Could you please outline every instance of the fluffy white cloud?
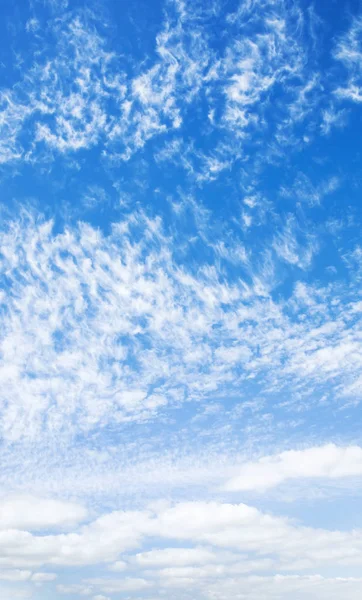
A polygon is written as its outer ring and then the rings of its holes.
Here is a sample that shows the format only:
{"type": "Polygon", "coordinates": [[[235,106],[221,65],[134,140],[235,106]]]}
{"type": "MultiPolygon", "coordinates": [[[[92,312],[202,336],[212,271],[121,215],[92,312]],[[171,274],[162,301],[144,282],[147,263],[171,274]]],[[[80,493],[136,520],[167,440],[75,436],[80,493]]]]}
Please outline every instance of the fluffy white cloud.
{"type": "Polygon", "coordinates": [[[325,446],[308,448],[303,450],[289,451],[273,456],[266,456],[255,462],[248,463],[241,466],[238,475],[226,482],[225,489],[230,491],[243,490],[266,490],[280,484],[287,479],[320,478],[336,479],[360,475],[362,474],[362,449],[358,446],[338,447],[333,444],[329,444],[325,446]]]}
{"type": "MultiPolygon", "coordinates": [[[[309,569],[316,565],[333,564],[337,559],[341,565],[361,565],[362,536],[360,532],[331,531],[298,526],[283,518],[269,515],[247,505],[199,501],[160,506],[141,511],[117,511],[104,515],[73,533],[36,536],[24,531],[8,530],[0,533],[0,544],[2,553],[1,564],[5,566],[66,565],[82,565],[112,562],[123,553],[127,553],[127,561],[122,561],[122,578],[115,583],[119,589],[123,586],[149,586],[149,580],[128,578],[127,569],[131,567],[148,570],[171,568],[174,575],[187,572],[189,568],[195,573],[208,572],[208,565],[234,563],[246,559],[245,569],[252,571],[265,567],[268,563],[259,563],[260,558],[274,558],[272,564],[282,569],[292,570],[296,564],[298,569],[309,569]],[[149,539],[178,542],[179,552],[174,544],[150,551],[136,553],[133,557],[128,554],[132,549],[141,547],[149,539]],[[231,550],[233,554],[218,554],[221,548],[231,550]]],[[[29,578],[30,572],[9,572],[29,578]]],[[[34,581],[50,580],[41,576],[33,576],[34,581]]],[[[92,585],[98,585],[100,581],[93,579],[86,582],[92,585]]],[[[117,571],[117,562],[111,570],[117,571]]],[[[109,594],[111,585],[107,585],[109,594]]]]}
{"type": "MultiPolygon", "coordinates": [[[[186,585],[189,593],[203,598],[214,592],[216,597],[225,592],[225,580],[232,595],[249,586],[256,599],[270,583],[277,597],[283,598],[294,589],[303,598],[320,587],[322,596],[330,589],[331,581],[319,575],[309,575],[317,569],[328,569],[333,566],[355,568],[361,567],[362,534],[359,530],[351,531],[326,530],[303,526],[282,517],[273,516],[248,505],[201,501],[170,504],[161,503],[142,511],[118,511],[102,516],[71,534],[37,535],[12,530],[0,535],[1,564],[46,564],[67,566],[108,563],[118,556],[123,556],[121,573],[116,564],[111,565],[112,575],[87,578],[76,584],[65,585],[61,583],[56,587],[60,593],[98,596],[121,593],[148,593],[153,597],[156,590],[174,589],[176,594],[186,585]],[[131,553],[136,548],[149,547],[151,543],[153,548],[131,553]],[[282,573],[276,576],[269,573],[282,573]]],[[[51,584],[57,573],[35,573],[25,570],[8,569],[1,571],[1,579],[8,581],[42,583],[51,584]]],[[[345,580],[347,591],[359,589],[360,580],[339,578],[335,580],[337,586],[345,580]]]]}
{"type": "Polygon", "coordinates": [[[59,500],[38,498],[31,496],[22,495],[3,498],[0,502],[0,530],[15,529],[42,530],[62,526],[69,526],[74,525],[86,518],[87,512],[85,508],[75,503],[59,500]]]}

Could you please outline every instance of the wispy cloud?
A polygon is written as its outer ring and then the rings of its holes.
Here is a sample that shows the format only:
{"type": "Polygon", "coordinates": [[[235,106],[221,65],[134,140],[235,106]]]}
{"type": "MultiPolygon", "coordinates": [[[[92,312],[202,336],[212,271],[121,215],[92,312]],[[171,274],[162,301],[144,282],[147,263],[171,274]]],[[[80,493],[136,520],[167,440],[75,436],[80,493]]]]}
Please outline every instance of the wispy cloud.
{"type": "MultiPolygon", "coordinates": [[[[331,301],[330,291],[299,284],[289,302],[274,303],[268,295],[260,297],[258,277],[254,281],[256,288],[246,281],[232,284],[222,282],[222,270],[200,266],[196,272],[177,265],[172,253],[173,243],[160,222],[137,212],[128,219],[113,226],[113,233],[108,237],[85,223],[54,235],[51,222],[36,222],[28,216],[26,222],[11,222],[1,241],[3,283],[2,312],[1,376],[5,391],[2,408],[2,433],[11,439],[80,427],[84,431],[109,423],[147,420],[167,406],[178,406],[188,400],[196,401],[215,393],[248,390],[248,380],[259,376],[281,389],[287,384],[306,390],[334,377],[344,389],[354,381],[360,367],[361,354],[353,300],[348,307],[338,305],[338,295],[331,301]],[[303,313],[304,321],[298,322],[298,315],[303,313]]],[[[315,251],[315,242],[308,240],[302,245],[297,239],[292,220],[273,240],[276,258],[292,266],[307,268],[315,251]]],[[[221,259],[224,254],[217,245],[214,250],[221,259]]]]}
{"type": "Polygon", "coordinates": [[[353,19],[348,32],[342,36],[338,42],[334,54],[335,58],[343,63],[347,70],[347,80],[346,85],[337,87],[334,92],[340,99],[344,98],[356,102],[361,102],[362,98],[361,91],[361,77],[362,73],[361,68],[362,49],[361,42],[362,22],[359,16],[353,19]]]}

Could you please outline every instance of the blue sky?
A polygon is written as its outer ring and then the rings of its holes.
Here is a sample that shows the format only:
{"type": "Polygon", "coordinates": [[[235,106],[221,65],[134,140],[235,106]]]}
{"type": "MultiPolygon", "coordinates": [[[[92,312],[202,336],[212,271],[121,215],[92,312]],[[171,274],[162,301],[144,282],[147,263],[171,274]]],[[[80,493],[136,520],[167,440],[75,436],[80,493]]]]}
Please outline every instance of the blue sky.
{"type": "Polygon", "coordinates": [[[0,191],[0,594],[2,599],[181,600],[354,600],[362,594],[362,530],[361,505],[362,296],[361,191],[362,15],[359,2],[318,2],[273,0],[201,1],[24,0],[0,6],[0,191]]]}

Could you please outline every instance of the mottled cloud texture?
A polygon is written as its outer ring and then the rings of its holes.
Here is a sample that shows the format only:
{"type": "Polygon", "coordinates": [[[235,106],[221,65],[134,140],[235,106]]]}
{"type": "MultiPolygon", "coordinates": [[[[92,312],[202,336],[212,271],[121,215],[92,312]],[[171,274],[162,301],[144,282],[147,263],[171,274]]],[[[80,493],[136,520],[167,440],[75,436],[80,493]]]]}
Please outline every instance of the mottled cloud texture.
{"type": "Polygon", "coordinates": [[[362,460],[360,417],[362,394],[362,271],[360,158],[362,81],[362,13],[342,2],[328,4],[281,0],[120,2],[112,1],[25,0],[1,6],[0,67],[0,599],[195,600],[355,600],[362,595],[362,523],[360,515],[362,460]]]}

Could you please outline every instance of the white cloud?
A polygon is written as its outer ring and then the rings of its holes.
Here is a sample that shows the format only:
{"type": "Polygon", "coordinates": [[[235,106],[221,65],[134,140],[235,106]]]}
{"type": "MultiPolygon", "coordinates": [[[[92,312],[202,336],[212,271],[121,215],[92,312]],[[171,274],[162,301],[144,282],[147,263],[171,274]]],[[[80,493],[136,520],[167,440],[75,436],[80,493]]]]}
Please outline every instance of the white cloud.
{"type": "Polygon", "coordinates": [[[9,569],[7,570],[3,570],[5,571],[0,570],[0,581],[19,582],[26,581],[30,578],[31,574],[31,571],[15,569],[17,570],[14,570],[9,569]]]}
{"type": "Polygon", "coordinates": [[[318,185],[314,185],[306,175],[299,172],[290,188],[283,187],[281,190],[281,195],[292,199],[296,201],[306,201],[311,205],[319,205],[326,196],[334,193],[340,186],[341,182],[339,178],[335,176],[333,176],[319,183],[318,185]]]}
{"type": "MultiPolygon", "coordinates": [[[[1,561],[3,565],[7,561],[20,564],[24,562],[68,566],[106,563],[126,552],[126,566],[121,576],[89,578],[72,585],[58,584],[59,593],[87,595],[108,594],[183,587],[187,580],[190,592],[210,586],[217,588],[226,579],[230,582],[235,578],[243,585],[250,580],[262,585],[269,579],[251,574],[263,571],[281,573],[280,582],[290,581],[289,573],[298,573],[295,580],[303,579],[300,572],[309,572],[337,565],[339,570],[346,566],[358,568],[361,564],[362,535],[359,529],[351,532],[308,527],[294,523],[285,518],[271,515],[244,504],[199,501],[170,504],[165,503],[140,511],[116,511],[102,516],[74,533],[67,534],[35,536],[13,530],[0,535],[1,561]],[[151,545],[154,549],[130,554],[133,549],[151,545]]],[[[30,578],[30,572],[10,571],[9,580],[24,581],[30,578]]],[[[32,576],[34,582],[51,582],[51,578],[32,576]]]]}
{"type": "Polygon", "coordinates": [[[0,150],[0,164],[19,159],[23,156],[23,151],[18,139],[19,135],[22,130],[24,122],[31,112],[31,108],[25,103],[24,104],[17,100],[13,93],[10,90],[6,92],[3,90],[0,96],[1,109],[0,124],[1,137],[0,150]]]}
{"type": "Polygon", "coordinates": [[[58,578],[57,574],[53,573],[37,572],[32,575],[31,580],[31,581],[39,584],[53,581],[58,578]]]}
{"type": "Polygon", "coordinates": [[[266,490],[280,484],[288,479],[321,478],[335,479],[360,475],[362,474],[362,449],[358,446],[338,447],[333,444],[294,451],[286,451],[278,455],[262,457],[259,461],[248,463],[241,466],[239,474],[228,481],[225,487],[229,491],[244,490],[266,490]]]}
{"type": "Polygon", "coordinates": [[[205,548],[186,548],[179,547],[175,548],[168,548],[160,550],[153,550],[146,552],[137,554],[134,558],[137,564],[144,568],[158,568],[170,565],[174,567],[208,563],[214,561],[215,559],[213,552],[205,548]]]}
{"type": "Polygon", "coordinates": [[[318,246],[317,240],[307,233],[298,230],[297,224],[295,220],[292,216],[289,216],[285,224],[285,228],[275,236],[273,242],[273,248],[279,257],[284,261],[289,264],[297,266],[303,269],[307,269],[310,265],[314,255],[317,252],[318,246]],[[300,236],[303,240],[299,241],[300,236]]]}
{"type": "Polygon", "coordinates": [[[345,109],[337,110],[333,107],[322,111],[322,117],[321,130],[324,135],[328,135],[331,131],[333,127],[342,128],[346,123],[347,116],[345,109]]]}
{"type": "Polygon", "coordinates": [[[116,561],[116,562],[111,565],[110,565],[109,569],[112,571],[119,572],[121,572],[127,569],[128,564],[124,561],[116,561]]]}
{"type": "MultiPolygon", "coordinates": [[[[295,145],[293,130],[296,124],[310,120],[308,131],[317,127],[319,104],[323,96],[322,73],[306,72],[308,52],[315,54],[315,41],[301,35],[307,16],[295,5],[292,10],[283,0],[265,2],[247,3],[242,10],[215,21],[218,12],[215,6],[209,13],[188,2],[169,2],[164,13],[164,20],[155,36],[153,61],[147,55],[134,63],[111,50],[111,38],[106,37],[90,8],[82,11],[71,8],[60,16],[57,12],[47,26],[54,36],[54,52],[44,57],[42,52],[35,52],[32,67],[26,71],[13,88],[3,92],[3,141],[0,151],[0,161],[7,162],[18,160],[22,157],[34,162],[45,155],[50,161],[56,153],[72,153],[99,146],[100,156],[113,164],[128,159],[151,139],[170,132],[179,132],[185,119],[189,119],[188,109],[192,102],[199,110],[205,100],[205,120],[212,115],[211,124],[224,136],[210,151],[204,152],[190,141],[187,155],[179,159],[200,184],[213,181],[246,153],[242,148],[246,142],[260,148],[259,133],[269,136],[269,129],[274,132],[263,154],[271,155],[284,146],[295,145]],[[210,35],[208,19],[217,23],[223,42],[217,52],[210,35]],[[271,113],[270,98],[281,86],[286,97],[283,107],[275,102],[271,113]]],[[[28,20],[27,28],[38,33],[41,46],[42,30],[35,17],[28,20]]],[[[340,49],[338,59],[346,54],[340,49]]]]}
{"type": "Polygon", "coordinates": [[[75,503],[51,499],[44,499],[25,495],[17,496],[6,497],[0,500],[0,530],[9,529],[20,529],[39,530],[62,526],[71,526],[85,519],[87,512],[83,507],[75,503]]]}
{"type": "MultiPolygon", "coordinates": [[[[16,85],[16,90],[5,90],[2,94],[4,109],[2,116],[3,143],[0,148],[0,162],[8,162],[26,156],[28,160],[37,160],[38,151],[44,145],[50,152],[67,153],[91,148],[101,144],[104,157],[126,160],[152,137],[180,127],[182,119],[181,95],[183,102],[191,102],[200,87],[209,56],[201,34],[197,32],[197,20],[176,3],[165,15],[165,21],[155,39],[156,61],[146,69],[143,64],[134,65],[133,73],[125,74],[129,66],[108,48],[110,42],[97,31],[97,17],[90,9],[67,11],[48,23],[55,40],[54,53],[44,60],[36,53],[32,67],[16,85]]],[[[28,29],[34,30],[36,18],[28,21],[28,29]]]]}
{"type": "MultiPolygon", "coordinates": [[[[185,400],[205,400],[212,394],[240,393],[247,389],[250,376],[264,389],[279,390],[288,385],[309,392],[333,379],[332,393],[339,398],[346,397],[346,389],[356,381],[362,363],[362,349],[353,307],[358,300],[352,284],[350,289],[336,286],[335,291],[308,286],[298,282],[288,303],[271,300],[270,291],[277,281],[278,260],[307,269],[317,248],[314,237],[299,228],[295,220],[288,220],[285,227],[273,235],[274,257],[269,253],[261,268],[249,258],[246,265],[253,278],[253,287],[244,281],[228,284],[222,280],[222,268],[201,266],[197,272],[178,267],[170,250],[177,247],[178,240],[168,237],[159,219],[152,220],[142,213],[135,213],[115,226],[108,237],[84,223],[56,234],[52,232],[52,223],[37,222],[27,216],[22,222],[12,222],[0,238],[1,265],[4,281],[2,301],[7,306],[0,316],[2,331],[0,373],[3,389],[0,426],[3,436],[10,440],[51,435],[58,431],[87,431],[111,422],[145,421],[169,406],[178,406],[185,400]],[[347,292],[352,300],[346,309],[341,300],[347,292]]],[[[204,225],[205,245],[212,248],[211,233],[204,225]]],[[[219,248],[214,248],[218,258],[222,258],[219,248]]]]}
{"type": "Polygon", "coordinates": [[[10,588],[4,587],[0,584],[0,591],[2,600],[9,600],[20,599],[20,600],[32,598],[32,593],[30,589],[17,589],[13,586],[10,588]]]}
{"type": "Polygon", "coordinates": [[[84,584],[74,584],[66,585],[60,584],[56,586],[57,591],[62,594],[75,594],[83,596],[89,596],[91,595],[93,591],[91,586],[84,584]]]}
{"type": "Polygon", "coordinates": [[[362,54],[361,36],[362,28],[362,19],[359,17],[354,17],[348,30],[339,40],[334,51],[334,58],[344,64],[347,71],[347,80],[345,85],[340,85],[335,88],[334,92],[339,99],[347,99],[358,103],[362,101],[362,70],[361,66],[362,54]]]}
{"type": "Polygon", "coordinates": [[[211,87],[215,80],[221,83],[223,91],[222,109],[220,112],[219,99],[216,93],[213,108],[213,124],[225,128],[249,148],[249,144],[261,148],[259,133],[263,134],[263,156],[280,151],[277,147],[289,146],[294,144],[293,130],[296,124],[305,120],[318,110],[321,88],[318,74],[305,71],[305,64],[309,50],[308,42],[300,36],[305,19],[298,5],[291,7],[284,2],[271,0],[262,3],[254,2],[243,3],[242,8],[227,17],[231,28],[240,27],[240,35],[235,38],[231,35],[224,56],[210,70],[210,95],[213,99],[214,91],[211,87]],[[274,94],[282,88],[284,97],[283,108],[278,101],[272,100],[274,94]],[[215,120],[215,112],[222,116],[215,120]],[[274,131],[273,137],[269,139],[270,131],[274,131]],[[271,102],[273,106],[273,116],[271,116],[271,102]]]}
{"type": "Polygon", "coordinates": [[[87,580],[90,585],[95,586],[100,588],[102,592],[113,594],[117,593],[136,592],[144,590],[150,587],[152,584],[145,579],[141,578],[126,578],[128,577],[119,580],[95,578],[87,580]]]}
{"type": "Polygon", "coordinates": [[[354,600],[361,592],[362,581],[357,578],[325,578],[321,576],[302,576],[294,575],[288,576],[277,575],[270,577],[259,577],[253,576],[246,578],[235,577],[222,582],[209,586],[208,591],[209,595],[220,600],[226,600],[232,596],[236,600],[242,600],[246,596],[251,600],[258,600],[261,598],[269,598],[277,600],[290,598],[292,596],[301,600],[310,600],[317,597],[321,600],[339,599],[341,596],[347,600],[354,600]]]}

